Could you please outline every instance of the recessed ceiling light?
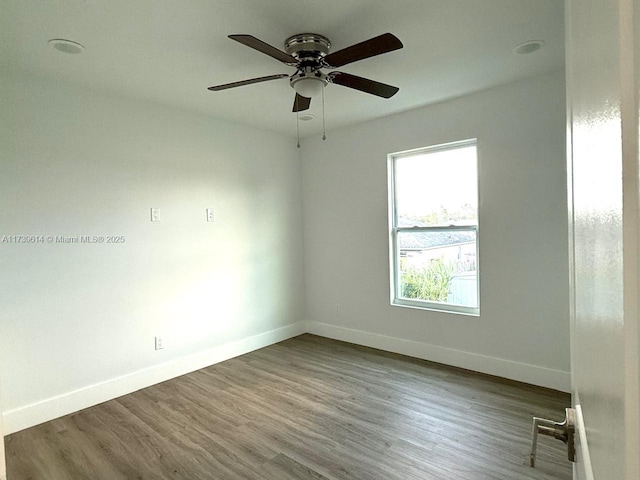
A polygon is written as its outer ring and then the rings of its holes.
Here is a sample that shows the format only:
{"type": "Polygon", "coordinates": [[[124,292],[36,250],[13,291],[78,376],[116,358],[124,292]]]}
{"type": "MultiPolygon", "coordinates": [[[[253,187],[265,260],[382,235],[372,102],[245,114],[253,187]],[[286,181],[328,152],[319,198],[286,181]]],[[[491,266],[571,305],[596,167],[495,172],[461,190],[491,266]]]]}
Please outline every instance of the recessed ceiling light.
{"type": "Polygon", "coordinates": [[[316,117],[312,114],[303,114],[299,115],[299,120],[302,121],[310,121],[314,119],[316,117]]]}
{"type": "Polygon", "coordinates": [[[85,51],[85,47],[79,43],[64,39],[50,39],[47,44],[59,51],[68,54],[80,54],[85,51]]]}
{"type": "Polygon", "coordinates": [[[513,49],[514,53],[519,54],[530,54],[540,49],[544,44],[544,40],[529,40],[518,45],[513,49]]]}

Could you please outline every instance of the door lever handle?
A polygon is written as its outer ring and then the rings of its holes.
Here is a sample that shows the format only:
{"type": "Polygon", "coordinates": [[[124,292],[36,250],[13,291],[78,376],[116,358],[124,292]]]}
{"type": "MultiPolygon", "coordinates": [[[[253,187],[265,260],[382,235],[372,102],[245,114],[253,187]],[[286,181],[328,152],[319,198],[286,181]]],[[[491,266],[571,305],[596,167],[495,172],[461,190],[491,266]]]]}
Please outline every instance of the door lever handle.
{"type": "Polygon", "coordinates": [[[550,436],[562,441],[567,444],[568,454],[568,460],[575,463],[575,445],[574,441],[575,433],[575,409],[571,408],[565,408],[566,415],[564,422],[554,422],[543,418],[533,417],[532,445],[529,462],[531,467],[535,467],[538,434],[550,436]]]}

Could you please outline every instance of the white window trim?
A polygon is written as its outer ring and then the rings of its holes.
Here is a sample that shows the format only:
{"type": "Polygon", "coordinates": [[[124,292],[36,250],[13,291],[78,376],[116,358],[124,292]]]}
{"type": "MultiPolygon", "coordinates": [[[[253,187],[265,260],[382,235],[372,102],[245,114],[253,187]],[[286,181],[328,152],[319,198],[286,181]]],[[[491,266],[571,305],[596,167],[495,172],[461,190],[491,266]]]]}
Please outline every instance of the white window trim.
{"type": "MultiPolygon", "coordinates": [[[[409,227],[397,227],[398,219],[396,207],[397,201],[395,187],[395,159],[422,153],[428,153],[472,146],[476,146],[476,162],[479,162],[479,152],[477,138],[464,140],[393,153],[387,155],[388,167],[389,215],[389,236],[390,280],[390,302],[392,306],[397,306],[474,316],[480,316],[480,281],[479,234],[479,220],[474,225],[462,226],[409,227]],[[407,232],[435,231],[440,230],[476,231],[476,262],[478,275],[477,282],[477,291],[478,307],[471,307],[446,303],[402,298],[397,295],[401,291],[399,271],[400,264],[399,253],[397,246],[397,237],[399,232],[407,232]]],[[[478,197],[477,205],[480,205],[478,197]]]]}

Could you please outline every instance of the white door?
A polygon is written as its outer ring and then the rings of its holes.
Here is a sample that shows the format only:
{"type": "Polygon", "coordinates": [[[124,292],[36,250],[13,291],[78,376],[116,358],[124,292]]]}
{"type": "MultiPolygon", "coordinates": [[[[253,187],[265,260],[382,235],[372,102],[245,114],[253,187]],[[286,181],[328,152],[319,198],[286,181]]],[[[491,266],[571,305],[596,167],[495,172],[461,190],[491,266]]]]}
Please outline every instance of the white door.
{"type": "Polygon", "coordinates": [[[566,7],[569,201],[572,277],[572,316],[571,321],[573,401],[578,413],[579,446],[573,478],[603,480],[640,480],[639,327],[639,220],[638,207],[640,196],[638,177],[638,80],[640,25],[638,0],[566,0],[566,7]]]}

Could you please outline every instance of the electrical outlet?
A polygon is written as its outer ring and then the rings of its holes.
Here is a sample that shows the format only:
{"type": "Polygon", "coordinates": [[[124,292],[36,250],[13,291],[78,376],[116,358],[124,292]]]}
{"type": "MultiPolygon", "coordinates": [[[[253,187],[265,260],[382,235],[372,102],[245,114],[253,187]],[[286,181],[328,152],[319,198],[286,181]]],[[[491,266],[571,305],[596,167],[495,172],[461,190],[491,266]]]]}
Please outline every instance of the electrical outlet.
{"type": "Polygon", "coordinates": [[[207,222],[213,222],[214,220],[214,212],[212,208],[207,208],[206,210],[206,214],[207,222]]]}
{"type": "Polygon", "coordinates": [[[151,222],[159,222],[160,220],[160,212],[159,208],[151,208],[151,222]]]}
{"type": "Polygon", "coordinates": [[[163,337],[159,336],[155,336],[155,350],[159,350],[164,349],[164,342],[163,337]]]}

